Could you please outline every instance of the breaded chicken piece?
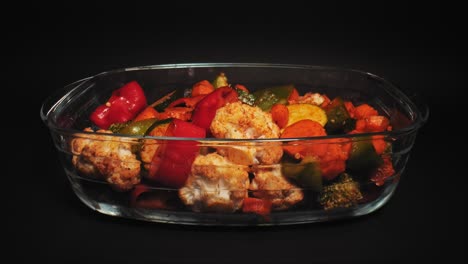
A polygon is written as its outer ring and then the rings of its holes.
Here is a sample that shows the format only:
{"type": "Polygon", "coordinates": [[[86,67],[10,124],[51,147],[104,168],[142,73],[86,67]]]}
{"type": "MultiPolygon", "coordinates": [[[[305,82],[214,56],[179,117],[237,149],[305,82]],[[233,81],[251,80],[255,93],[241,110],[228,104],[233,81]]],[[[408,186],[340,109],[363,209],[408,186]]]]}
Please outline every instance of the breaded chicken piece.
{"type": "MultiPolygon", "coordinates": [[[[238,102],[227,105],[217,110],[216,114],[210,126],[211,133],[217,138],[236,139],[254,139],[279,138],[280,134],[280,129],[273,121],[270,113],[264,112],[260,108],[251,106],[238,102]]],[[[251,144],[245,144],[245,146],[225,147],[217,147],[217,151],[222,155],[226,157],[231,161],[237,164],[247,165],[260,164],[273,164],[278,162],[283,155],[283,151],[280,145],[276,143],[269,142],[262,146],[250,147],[251,144]]]]}
{"type": "Polygon", "coordinates": [[[179,190],[179,196],[183,203],[188,206],[194,211],[199,212],[233,212],[241,208],[245,197],[248,195],[249,178],[248,176],[247,167],[233,163],[216,153],[209,153],[211,154],[197,156],[192,166],[191,173],[186,182],[184,187],[179,190]]]}
{"type": "Polygon", "coordinates": [[[268,168],[258,168],[254,173],[255,176],[250,185],[249,189],[253,191],[253,196],[258,198],[270,200],[272,203],[272,208],[276,210],[285,210],[303,200],[304,196],[302,190],[286,180],[282,174],[280,165],[276,165],[268,168]]]}
{"type": "MultiPolygon", "coordinates": [[[[96,135],[80,134],[71,141],[71,150],[73,154],[72,162],[75,167],[81,174],[98,179],[104,179],[115,189],[121,191],[127,191],[140,182],[140,162],[132,152],[132,145],[128,142],[120,141],[115,137],[111,137],[103,135],[96,135]]],[[[103,130],[98,130],[99,133],[112,133],[111,131],[103,130]]],[[[83,131],[89,132],[93,132],[91,128],[87,128],[83,131]]]]}

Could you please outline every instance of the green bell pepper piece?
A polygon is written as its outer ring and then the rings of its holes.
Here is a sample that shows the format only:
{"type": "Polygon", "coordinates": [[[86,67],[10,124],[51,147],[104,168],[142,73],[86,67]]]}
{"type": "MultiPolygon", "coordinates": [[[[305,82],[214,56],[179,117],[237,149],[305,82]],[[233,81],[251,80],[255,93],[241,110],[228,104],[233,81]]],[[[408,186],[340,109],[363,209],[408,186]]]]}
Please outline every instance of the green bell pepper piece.
{"type": "Polygon", "coordinates": [[[371,140],[371,138],[365,137],[352,142],[351,151],[349,157],[347,161],[347,167],[350,171],[359,172],[369,172],[377,168],[383,164],[383,160],[376,152],[371,140]]]}
{"type": "Polygon", "coordinates": [[[287,104],[289,96],[290,96],[294,89],[294,85],[285,85],[279,86],[263,89],[255,92],[253,94],[255,98],[255,105],[262,109],[264,111],[269,111],[274,104],[287,104]]]}
{"type": "Polygon", "coordinates": [[[315,158],[308,156],[303,158],[300,163],[296,163],[286,162],[282,163],[282,174],[286,177],[292,179],[297,182],[302,186],[310,189],[314,191],[318,192],[322,190],[322,177],[320,168],[319,163],[315,158]]]}
{"type": "Polygon", "coordinates": [[[131,122],[127,125],[115,131],[115,133],[118,133],[127,135],[144,136],[146,132],[156,121],[157,123],[157,119],[153,118],[149,119],[147,119],[134,122],[131,122]]]}

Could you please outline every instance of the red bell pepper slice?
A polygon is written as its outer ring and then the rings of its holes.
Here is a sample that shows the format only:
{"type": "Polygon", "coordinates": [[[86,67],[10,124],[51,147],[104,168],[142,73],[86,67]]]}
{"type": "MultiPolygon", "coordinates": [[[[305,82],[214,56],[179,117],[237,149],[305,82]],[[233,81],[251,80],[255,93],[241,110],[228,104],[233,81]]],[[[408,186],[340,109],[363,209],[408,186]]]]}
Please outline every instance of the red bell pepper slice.
{"type": "Polygon", "coordinates": [[[130,195],[130,205],[133,207],[137,207],[137,205],[138,197],[142,194],[150,191],[150,188],[147,186],[143,184],[139,184],[135,186],[130,195]]]}
{"type": "MultiPolygon", "coordinates": [[[[192,164],[199,151],[198,143],[194,141],[174,140],[170,140],[158,149],[158,153],[154,156],[150,167],[149,174],[150,179],[161,183],[167,186],[178,188],[183,186],[190,173],[192,164]]],[[[169,125],[164,136],[180,137],[205,138],[206,134],[206,130],[195,125],[175,118],[169,125]]]]}
{"type": "Polygon", "coordinates": [[[108,106],[104,105],[99,105],[95,110],[92,114],[91,113],[90,119],[95,125],[101,128],[106,129],[112,124],[112,121],[108,118],[110,109],[108,106]]]}
{"type": "Polygon", "coordinates": [[[371,181],[372,181],[378,186],[382,186],[389,177],[395,174],[395,171],[390,157],[386,156],[384,157],[383,158],[383,163],[371,176],[371,181]]]}
{"type": "Polygon", "coordinates": [[[204,98],[197,104],[192,115],[192,123],[208,131],[212,121],[214,118],[217,110],[222,107],[229,103],[238,102],[238,95],[236,91],[229,87],[222,87],[217,89],[213,92],[209,94],[204,98]]]}
{"type": "Polygon", "coordinates": [[[130,194],[130,206],[133,207],[152,209],[170,209],[173,207],[170,201],[172,196],[174,196],[173,192],[164,190],[153,189],[147,185],[141,184],[137,184],[134,188],[130,194]]]}
{"type": "Polygon", "coordinates": [[[269,215],[271,211],[272,205],[271,201],[267,200],[259,199],[258,198],[246,197],[243,202],[242,212],[247,213],[254,213],[263,216],[267,221],[269,215]]]}
{"type": "Polygon", "coordinates": [[[126,122],[134,118],[140,111],[144,109],[147,104],[146,97],[142,88],[135,80],[126,84],[122,87],[114,91],[106,104],[100,106],[90,115],[90,120],[99,127],[103,129],[108,129],[109,126],[114,123],[119,123],[126,122]]]}

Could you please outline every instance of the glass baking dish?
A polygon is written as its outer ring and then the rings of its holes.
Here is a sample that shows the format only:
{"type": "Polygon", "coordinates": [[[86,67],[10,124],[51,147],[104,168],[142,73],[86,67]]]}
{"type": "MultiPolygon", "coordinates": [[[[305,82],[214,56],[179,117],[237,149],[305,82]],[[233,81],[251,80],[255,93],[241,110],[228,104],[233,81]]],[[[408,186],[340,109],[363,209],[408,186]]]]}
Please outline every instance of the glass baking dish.
{"type": "Polygon", "coordinates": [[[233,63],[207,63],[203,64],[181,64],[146,66],[108,71],[70,84],[47,99],[41,108],[41,117],[49,129],[72,189],[80,200],[90,208],[107,215],[157,222],[196,225],[281,225],[328,221],[336,219],[355,217],[368,214],[383,206],[392,196],[404,171],[418,131],[428,117],[428,108],[414,96],[410,97],[386,80],[367,72],[329,67],[297,65],[233,63]],[[252,93],[257,90],[278,85],[293,84],[300,95],[309,92],[325,94],[330,98],[340,97],[356,105],[367,103],[389,119],[391,128],[387,131],[300,138],[264,138],[248,139],[135,136],[84,131],[88,127],[93,127],[88,117],[98,106],[103,104],[114,90],[131,81],[137,81],[144,90],[149,104],[176,89],[189,91],[193,84],[203,80],[212,80],[221,72],[225,73],[231,83],[244,84],[252,93]],[[141,157],[143,148],[174,148],[181,153],[188,150],[197,152],[197,162],[185,160],[173,168],[190,166],[190,176],[184,186],[174,188],[148,179],[148,160],[141,157]],[[292,148],[342,147],[346,145],[363,154],[345,159],[346,170],[333,180],[323,178],[316,162],[300,162],[286,155],[285,151],[292,148]],[[266,155],[280,151],[278,159],[268,162],[243,162],[244,155],[266,155]],[[374,139],[385,143],[386,149],[376,157],[371,146],[374,139]],[[383,163],[390,163],[391,175],[378,178],[383,163]],[[247,203],[260,199],[268,203],[253,206],[245,210],[247,203]],[[101,151],[88,148],[86,154],[83,145],[104,147],[101,151]],[[103,171],[110,171],[111,176],[102,178],[103,171]],[[266,204],[269,209],[267,213],[259,213],[266,204]],[[118,152],[112,152],[112,148],[118,148],[118,152]]]}

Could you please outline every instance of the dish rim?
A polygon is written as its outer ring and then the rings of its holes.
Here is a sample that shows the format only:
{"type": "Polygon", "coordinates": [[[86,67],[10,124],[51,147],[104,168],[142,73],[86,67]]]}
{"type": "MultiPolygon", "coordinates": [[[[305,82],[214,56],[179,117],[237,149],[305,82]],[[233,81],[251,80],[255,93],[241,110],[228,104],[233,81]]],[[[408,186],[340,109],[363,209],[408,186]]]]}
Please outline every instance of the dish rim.
{"type": "Polygon", "coordinates": [[[353,69],[328,66],[293,64],[259,63],[178,63],[175,64],[165,64],[147,65],[116,69],[102,72],[76,81],[69,84],[51,94],[43,101],[40,111],[41,119],[50,130],[63,134],[71,134],[78,137],[82,135],[102,135],[109,139],[115,137],[117,141],[127,137],[130,140],[149,139],[164,140],[195,141],[212,143],[245,142],[284,142],[318,140],[324,140],[338,138],[353,138],[375,136],[386,136],[397,137],[417,131],[427,120],[429,115],[429,107],[416,95],[411,96],[419,100],[417,106],[412,99],[395,84],[379,76],[369,72],[353,69]],[[71,94],[75,93],[80,87],[96,77],[123,72],[147,70],[181,69],[194,68],[228,68],[265,68],[288,69],[321,70],[354,72],[367,76],[383,83],[386,89],[391,89],[391,91],[400,97],[402,102],[404,102],[416,113],[416,117],[411,124],[397,130],[378,132],[351,134],[343,134],[314,137],[290,138],[247,139],[229,139],[207,138],[173,137],[138,136],[121,134],[117,133],[113,134],[97,132],[89,132],[72,129],[62,128],[51,122],[48,118],[65,99],[70,98],[71,94]],[[59,97],[58,101],[53,99],[59,97]]]}

